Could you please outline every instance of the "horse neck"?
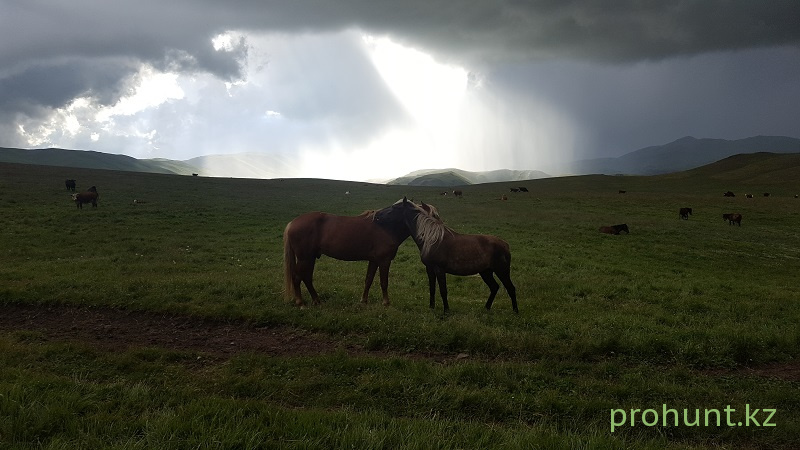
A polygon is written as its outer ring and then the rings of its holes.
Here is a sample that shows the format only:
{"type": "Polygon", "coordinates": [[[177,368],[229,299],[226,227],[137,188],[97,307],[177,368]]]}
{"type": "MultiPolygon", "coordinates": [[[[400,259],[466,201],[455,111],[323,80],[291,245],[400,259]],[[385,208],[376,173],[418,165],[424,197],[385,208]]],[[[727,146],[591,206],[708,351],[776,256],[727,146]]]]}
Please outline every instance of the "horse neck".
{"type": "Polygon", "coordinates": [[[372,222],[375,223],[380,227],[389,232],[399,244],[406,240],[411,234],[408,228],[404,223],[380,222],[372,222]]]}
{"type": "Polygon", "coordinates": [[[451,233],[452,235],[453,231],[440,222],[418,211],[415,215],[406,218],[406,224],[411,235],[420,250],[421,256],[424,260],[428,256],[434,247],[443,240],[446,234],[451,233]]]}

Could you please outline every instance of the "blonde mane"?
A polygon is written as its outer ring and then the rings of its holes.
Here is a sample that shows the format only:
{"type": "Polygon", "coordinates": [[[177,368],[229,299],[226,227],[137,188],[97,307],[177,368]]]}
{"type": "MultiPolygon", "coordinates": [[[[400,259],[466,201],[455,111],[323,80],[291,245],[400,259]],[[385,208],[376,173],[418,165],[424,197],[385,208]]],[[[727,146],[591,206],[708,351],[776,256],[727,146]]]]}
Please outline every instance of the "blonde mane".
{"type": "Polygon", "coordinates": [[[416,227],[415,240],[420,246],[421,257],[426,257],[435,245],[442,241],[446,233],[453,235],[454,231],[436,218],[429,215],[426,211],[418,207],[419,213],[416,218],[416,227]]]}
{"type": "Polygon", "coordinates": [[[375,210],[368,210],[364,211],[356,217],[362,217],[370,220],[373,221],[375,220],[375,214],[379,211],[375,210]]]}

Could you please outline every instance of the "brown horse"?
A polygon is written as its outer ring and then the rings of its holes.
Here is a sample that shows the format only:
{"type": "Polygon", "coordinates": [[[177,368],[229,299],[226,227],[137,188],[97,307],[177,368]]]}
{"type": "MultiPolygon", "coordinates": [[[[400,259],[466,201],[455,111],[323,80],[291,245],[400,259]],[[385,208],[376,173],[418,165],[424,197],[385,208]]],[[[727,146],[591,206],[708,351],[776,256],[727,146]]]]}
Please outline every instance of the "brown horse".
{"type": "MultiPolygon", "coordinates": [[[[367,304],[369,291],[377,270],[380,269],[380,280],[384,305],[389,305],[388,288],[388,275],[390,266],[399,246],[409,235],[406,227],[400,222],[378,224],[375,220],[375,211],[366,211],[358,216],[341,216],[320,212],[310,212],[297,217],[287,224],[283,234],[284,244],[284,292],[287,298],[293,298],[298,306],[304,305],[301,293],[301,282],[305,284],[314,304],[319,304],[319,297],[313,285],[313,273],[316,260],[325,255],[341,260],[350,261],[361,261],[365,260],[369,262],[361,301],[367,304]]],[[[427,206],[426,213],[438,218],[438,212],[431,206],[427,206]]]]}
{"type": "Polygon", "coordinates": [[[420,207],[404,199],[397,203],[376,213],[376,222],[393,224],[402,221],[419,248],[421,260],[426,267],[429,283],[430,307],[435,308],[435,287],[437,280],[445,312],[449,311],[446,280],[446,274],[466,276],[479,273],[491,291],[485,305],[486,310],[490,309],[500,286],[492,275],[496,273],[510,296],[514,312],[518,312],[516,290],[510,278],[510,269],[511,255],[508,243],[497,237],[489,235],[480,235],[460,234],[443,224],[441,220],[425,212],[425,203],[420,207]]]}
{"type": "Polygon", "coordinates": [[[729,225],[733,225],[735,223],[739,226],[741,226],[742,215],[738,213],[727,213],[722,215],[723,219],[729,221],[729,225]]]}

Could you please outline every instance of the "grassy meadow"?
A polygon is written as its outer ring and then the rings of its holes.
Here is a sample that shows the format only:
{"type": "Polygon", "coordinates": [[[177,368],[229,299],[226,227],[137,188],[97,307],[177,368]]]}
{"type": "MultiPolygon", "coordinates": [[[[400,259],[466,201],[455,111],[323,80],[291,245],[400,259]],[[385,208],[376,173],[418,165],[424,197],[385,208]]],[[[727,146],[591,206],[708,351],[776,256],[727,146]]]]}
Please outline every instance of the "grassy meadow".
{"type": "Polygon", "coordinates": [[[706,170],[658,177],[586,176],[467,186],[462,199],[438,195],[445,188],[394,186],[312,179],[258,180],[192,177],[53,167],[0,164],[0,246],[5,256],[0,269],[0,315],[4,305],[68,305],[179,314],[320,334],[340,344],[339,350],[321,355],[273,356],[249,352],[220,360],[186,351],[145,346],[114,353],[77,341],[52,341],[33,331],[0,332],[0,448],[794,448],[800,440],[800,283],[800,198],[800,177],[766,177],[760,160],[723,173],[706,170]],[[316,263],[315,282],[324,304],[300,309],[282,295],[282,231],[291,218],[314,209],[347,216],[389,205],[404,196],[436,205],[446,223],[461,233],[496,234],[510,243],[520,311],[516,316],[502,287],[490,312],[482,308],[489,291],[479,277],[448,277],[451,314],[443,315],[439,296],[434,311],[428,308],[427,276],[411,239],[401,246],[390,272],[390,307],[382,307],[377,278],[368,305],[359,303],[367,262],[343,262],[324,257],[316,263]],[[100,206],[76,209],[63,185],[66,178],[76,178],[79,190],[97,185],[100,206]],[[683,415],[712,409],[722,412],[721,423],[686,425],[683,415]],[[599,234],[598,226],[628,223],[630,235],[599,234]],[[720,216],[730,211],[743,214],[742,227],[730,226],[720,216]],[[626,411],[625,423],[612,428],[613,410],[626,411]],[[765,412],[746,418],[745,408],[776,411],[769,421],[765,412]],[[693,207],[689,221],[678,219],[679,207],[693,207]],[[677,426],[665,419],[667,408],[681,416],[677,426]],[[515,186],[526,186],[530,193],[509,193],[515,186]],[[735,408],[728,427],[724,408],[735,408]],[[368,350],[360,355],[346,351],[352,346],[368,350]],[[736,198],[723,198],[726,189],[736,192],[736,198]]]}

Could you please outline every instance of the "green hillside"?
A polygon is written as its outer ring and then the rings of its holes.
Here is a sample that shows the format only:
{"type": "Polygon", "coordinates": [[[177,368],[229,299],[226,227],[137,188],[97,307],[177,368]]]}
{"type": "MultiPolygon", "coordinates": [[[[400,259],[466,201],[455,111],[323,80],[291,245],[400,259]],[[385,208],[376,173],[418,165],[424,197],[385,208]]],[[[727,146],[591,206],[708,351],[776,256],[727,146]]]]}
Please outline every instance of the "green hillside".
{"type": "Polygon", "coordinates": [[[198,171],[195,166],[178,161],[163,159],[138,159],[125,155],[118,155],[92,151],[70,150],[52,148],[44,149],[32,149],[0,148],[0,162],[86,168],[139,172],[187,175],[198,171]]]}
{"type": "Polygon", "coordinates": [[[800,178],[779,178],[796,170],[796,163],[762,153],[668,176],[579,176],[526,181],[527,193],[508,193],[515,181],[462,186],[464,197],[439,196],[440,187],[387,185],[313,179],[233,179],[76,168],[68,169],[81,188],[97,185],[99,206],[77,209],[65,187],[63,167],[0,163],[0,247],[4,252],[0,284],[0,448],[401,448],[795,449],[800,431],[800,287],[795,281],[799,262],[800,178]],[[376,278],[367,304],[360,303],[368,263],[340,261],[324,256],[315,260],[314,283],[324,302],[301,309],[283,296],[283,231],[291,219],[313,210],[349,216],[390,205],[405,195],[436,205],[445,223],[459,233],[493,234],[507,241],[512,252],[511,274],[519,301],[519,315],[512,312],[508,294],[501,288],[490,312],[483,307],[489,292],[480,276],[446,276],[451,313],[443,315],[440,293],[430,310],[428,278],[416,245],[409,240],[400,246],[389,273],[390,306],[383,307],[376,278]],[[770,198],[721,197],[726,189],[773,192],[770,198]],[[598,226],[627,223],[631,234],[603,235],[598,226]],[[668,408],[679,412],[679,424],[652,420],[668,408]],[[742,213],[741,227],[722,222],[721,213],[742,213]],[[693,207],[689,221],[677,218],[681,207],[693,207]]]}

